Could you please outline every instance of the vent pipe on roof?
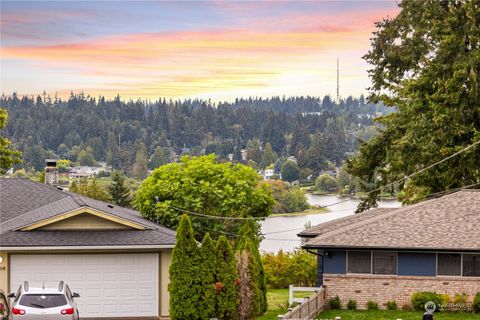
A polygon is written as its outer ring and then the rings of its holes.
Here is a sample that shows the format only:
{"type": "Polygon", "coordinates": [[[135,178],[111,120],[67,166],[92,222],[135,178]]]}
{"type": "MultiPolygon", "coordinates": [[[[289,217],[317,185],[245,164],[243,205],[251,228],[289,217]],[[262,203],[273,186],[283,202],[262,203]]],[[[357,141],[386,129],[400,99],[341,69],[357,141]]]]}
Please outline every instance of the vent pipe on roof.
{"type": "Polygon", "coordinates": [[[58,175],[57,160],[55,159],[46,159],[45,162],[46,162],[45,173],[45,184],[55,187],[59,186],[58,185],[58,175]]]}

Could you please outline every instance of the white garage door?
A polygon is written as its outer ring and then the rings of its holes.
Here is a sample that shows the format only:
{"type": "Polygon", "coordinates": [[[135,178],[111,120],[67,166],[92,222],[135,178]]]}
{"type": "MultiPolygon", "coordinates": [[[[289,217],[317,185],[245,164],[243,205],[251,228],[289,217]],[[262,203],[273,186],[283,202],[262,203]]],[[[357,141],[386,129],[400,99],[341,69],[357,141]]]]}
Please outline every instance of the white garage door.
{"type": "Polygon", "coordinates": [[[47,285],[58,285],[59,281],[64,280],[74,292],[78,292],[81,297],[76,299],[81,318],[86,317],[114,317],[137,316],[157,316],[159,296],[158,289],[158,254],[83,254],[67,255],[63,254],[49,255],[29,255],[18,254],[11,256],[10,268],[11,272],[10,279],[11,292],[15,292],[23,281],[29,281],[31,286],[41,285],[43,281],[47,285]]]}

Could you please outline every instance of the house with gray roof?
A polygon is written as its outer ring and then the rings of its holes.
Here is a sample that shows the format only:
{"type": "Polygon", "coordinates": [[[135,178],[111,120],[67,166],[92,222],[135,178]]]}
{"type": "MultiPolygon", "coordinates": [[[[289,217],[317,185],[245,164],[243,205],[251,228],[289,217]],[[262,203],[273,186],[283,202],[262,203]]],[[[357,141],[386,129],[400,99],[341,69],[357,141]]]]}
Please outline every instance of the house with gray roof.
{"type": "Polygon", "coordinates": [[[384,307],[388,301],[396,301],[399,307],[410,303],[413,292],[430,291],[448,295],[453,298],[455,294],[466,293],[471,300],[480,289],[480,190],[464,189],[443,196],[400,208],[379,208],[320,224],[303,231],[298,235],[304,239],[303,248],[318,256],[318,284],[325,287],[327,299],[338,295],[344,305],[350,300],[356,300],[360,309],[364,308],[369,300],[375,301],[384,307]]]}
{"type": "Polygon", "coordinates": [[[155,319],[168,317],[168,285],[169,279],[168,272],[175,240],[175,232],[142,217],[137,211],[121,207],[68,192],[58,188],[24,179],[8,178],[0,178],[0,288],[5,292],[15,292],[23,281],[40,284],[44,283],[57,285],[59,281],[64,281],[81,296],[77,301],[82,318],[114,318],[135,317],[155,319]]]}

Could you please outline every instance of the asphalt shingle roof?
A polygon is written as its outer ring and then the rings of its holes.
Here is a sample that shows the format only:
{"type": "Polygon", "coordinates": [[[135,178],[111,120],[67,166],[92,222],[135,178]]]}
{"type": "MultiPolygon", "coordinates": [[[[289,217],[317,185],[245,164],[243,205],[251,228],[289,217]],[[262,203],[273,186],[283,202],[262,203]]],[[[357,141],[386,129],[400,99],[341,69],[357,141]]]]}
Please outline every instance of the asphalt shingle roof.
{"type": "Polygon", "coordinates": [[[107,246],[130,245],[173,245],[175,241],[175,232],[159,225],[140,216],[137,211],[102,202],[25,179],[7,178],[0,178],[0,247],[27,246],[107,246]],[[144,226],[147,230],[102,230],[90,231],[86,230],[64,231],[18,231],[18,229],[29,225],[82,207],[94,209],[144,226]]]}
{"type": "Polygon", "coordinates": [[[315,231],[319,231],[319,235],[312,239],[303,246],[307,248],[376,248],[428,250],[428,249],[443,250],[460,250],[471,251],[480,250],[480,190],[473,190],[466,189],[438,198],[424,201],[416,204],[392,210],[373,210],[369,213],[362,213],[340,221],[323,224],[310,228],[315,231]]]}

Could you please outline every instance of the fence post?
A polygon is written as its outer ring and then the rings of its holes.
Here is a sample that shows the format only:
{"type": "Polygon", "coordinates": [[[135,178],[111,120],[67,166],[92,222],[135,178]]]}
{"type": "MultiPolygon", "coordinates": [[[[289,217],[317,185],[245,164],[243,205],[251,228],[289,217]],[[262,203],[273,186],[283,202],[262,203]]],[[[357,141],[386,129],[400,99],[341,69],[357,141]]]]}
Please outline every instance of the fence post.
{"type": "Polygon", "coordinates": [[[292,306],[293,304],[293,285],[289,285],[289,306],[292,306]]]}

